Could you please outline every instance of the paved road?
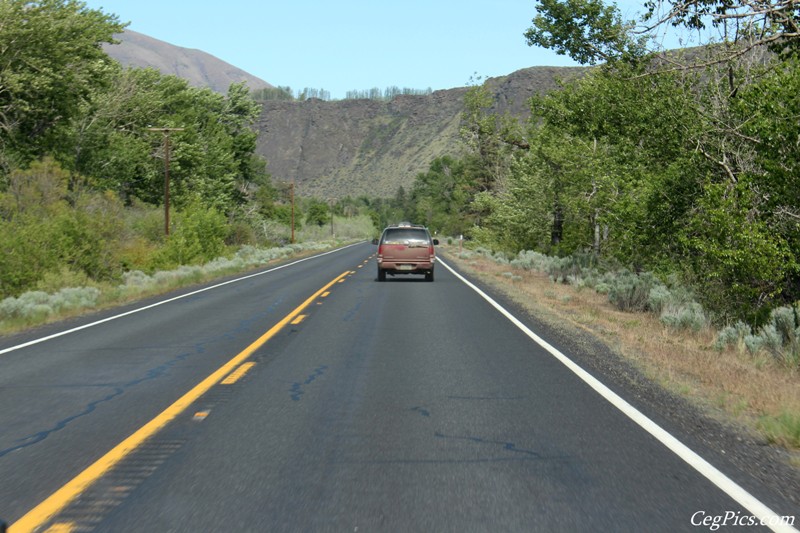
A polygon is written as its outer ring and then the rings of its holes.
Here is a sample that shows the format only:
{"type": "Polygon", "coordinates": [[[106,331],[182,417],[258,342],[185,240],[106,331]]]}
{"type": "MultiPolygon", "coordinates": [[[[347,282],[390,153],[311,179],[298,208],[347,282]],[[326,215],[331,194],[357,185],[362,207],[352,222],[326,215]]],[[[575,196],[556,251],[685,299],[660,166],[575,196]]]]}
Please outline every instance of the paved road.
{"type": "MultiPolygon", "coordinates": [[[[434,284],[412,277],[376,282],[372,245],[362,244],[204,291],[34,345],[0,354],[0,515],[17,533],[30,525],[104,531],[703,531],[717,515],[745,521],[752,513],[726,493],[726,482],[712,482],[619,410],[441,264],[434,284]],[[218,380],[239,368],[225,383],[218,380]]],[[[752,496],[779,514],[798,514],[791,504],[749,485],[752,496]]],[[[54,326],[0,343],[0,350],[65,329],[54,326]]],[[[71,323],[70,328],[115,314],[111,312],[71,323]]],[[[724,472],[737,483],[737,471],[724,472]]]]}

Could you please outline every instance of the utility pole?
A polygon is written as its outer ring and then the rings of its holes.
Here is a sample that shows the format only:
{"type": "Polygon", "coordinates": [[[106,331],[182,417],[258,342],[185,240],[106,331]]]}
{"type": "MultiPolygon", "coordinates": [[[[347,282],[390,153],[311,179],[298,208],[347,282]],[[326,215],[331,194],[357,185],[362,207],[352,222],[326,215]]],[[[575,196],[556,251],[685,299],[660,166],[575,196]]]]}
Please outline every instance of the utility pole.
{"type": "Polygon", "coordinates": [[[330,214],[330,220],[331,238],[335,238],[334,229],[334,207],[335,199],[331,198],[329,198],[330,214]]]}
{"type": "Polygon", "coordinates": [[[169,230],[170,226],[169,217],[170,201],[169,178],[170,148],[170,133],[178,131],[184,131],[184,128],[175,128],[163,127],[159,128],[153,127],[148,127],[147,131],[161,132],[163,136],[165,160],[164,198],[165,214],[165,235],[169,237],[169,230]]]}
{"type": "Polygon", "coordinates": [[[295,214],[295,208],[294,193],[295,183],[293,178],[291,185],[291,197],[290,195],[291,201],[291,244],[295,244],[295,224],[294,220],[295,214]]]}

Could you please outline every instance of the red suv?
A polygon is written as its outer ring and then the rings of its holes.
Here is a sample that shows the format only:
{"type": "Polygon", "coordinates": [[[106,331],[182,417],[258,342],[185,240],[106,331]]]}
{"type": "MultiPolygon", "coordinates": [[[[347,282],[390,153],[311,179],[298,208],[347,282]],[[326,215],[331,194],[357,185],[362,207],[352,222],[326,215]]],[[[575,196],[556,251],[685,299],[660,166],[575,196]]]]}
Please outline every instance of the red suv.
{"type": "Polygon", "coordinates": [[[378,273],[378,281],[385,281],[387,273],[393,276],[400,274],[425,274],[425,281],[434,281],[435,245],[439,244],[438,239],[432,239],[428,230],[423,226],[402,223],[385,228],[380,239],[375,239],[372,243],[378,245],[377,261],[378,273]]]}

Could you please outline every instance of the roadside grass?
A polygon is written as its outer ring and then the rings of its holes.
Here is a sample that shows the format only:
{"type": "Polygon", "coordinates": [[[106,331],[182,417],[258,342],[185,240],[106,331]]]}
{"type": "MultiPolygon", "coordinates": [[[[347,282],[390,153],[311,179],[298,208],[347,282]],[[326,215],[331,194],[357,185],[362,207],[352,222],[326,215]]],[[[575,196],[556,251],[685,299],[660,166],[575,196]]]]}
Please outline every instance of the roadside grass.
{"type": "MultiPolygon", "coordinates": [[[[273,243],[259,246],[247,244],[228,246],[221,256],[207,262],[172,267],[172,262],[158,270],[151,258],[160,250],[146,239],[131,239],[126,254],[126,264],[133,265],[117,279],[100,281],[91,279],[84,273],[65,267],[45,273],[34,290],[0,300],[0,335],[6,335],[43,324],[77,316],[93,311],[112,307],[223,277],[250,271],[285,260],[298,258],[370,238],[375,232],[371,218],[365,215],[344,217],[334,216],[332,225],[307,224],[295,231],[295,244],[290,244],[291,227],[268,219],[257,228],[259,235],[255,241],[249,239],[244,242],[273,243]]],[[[145,217],[146,224],[152,227],[149,231],[160,238],[160,217],[145,217]]]]}
{"type": "Polygon", "coordinates": [[[227,257],[220,257],[201,265],[186,265],[170,270],[159,271],[149,274],[136,270],[125,272],[119,282],[92,282],[84,278],[78,279],[70,273],[48,279],[45,290],[30,291],[19,296],[6,298],[0,301],[0,335],[7,335],[37,326],[124,304],[189,286],[236,274],[243,273],[274,264],[284,260],[301,258],[359,240],[355,238],[301,243],[269,248],[243,246],[227,257]],[[64,286],[77,282],[84,283],[80,287],[64,286]]]}
{"type": "Polygon", "coordinates": [[[713,328],[695,305],[675,306],[666,314],[636,311],[643,297],[633,285],[624,296],[633,304],[629,307],[613,304],[614,295],[601,282],[591,290],[574,278],[570,284],[562,282],[567,278],[513,265],[512,261],[471,253],[460,254],[452,248],[446,256],[461,268],[487,282],[556,328],[575,327],[590,333],[631,362],[647,376],[670,391],[686,398],[712,416],[725,422],[734,424],[765,442],[784,447],[793,453],[792,466],[800,466],[800,389],[800,370],[781,357],[773,356],[763,350],[740,349],[744,341],[719,343],[720,332],[713,328]]]}

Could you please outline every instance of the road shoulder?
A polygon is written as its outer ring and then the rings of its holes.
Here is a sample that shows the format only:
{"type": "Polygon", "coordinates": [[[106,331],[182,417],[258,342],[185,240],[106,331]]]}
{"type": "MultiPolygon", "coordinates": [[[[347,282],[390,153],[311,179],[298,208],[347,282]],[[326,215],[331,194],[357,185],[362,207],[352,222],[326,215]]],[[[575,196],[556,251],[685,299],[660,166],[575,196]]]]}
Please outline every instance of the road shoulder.
{"type": "Polygon", "coordinates": [[[734,469],[742,474],[740,481],[744,487],[765,500],[782,500],[791,504],[796,515],[800,508],[800,467],[795,466],[798,454],[768,444],[764,438],[709,406],[688,398],[659,384],[652,368],[648,368],[636,359],[625,355],[624,347],[609,341],[602,334],[575,321],[573,317],[544,302],[537,302],[521,296],[519,289],[508,276],[500,276],[483,268],[472,259],[466,261],[444,250],[440,253],[448,263],[489,293],[526,323],[543,338],[570,356],[573,360],[685,443],[702,455],[712,454],[708,459],[726,469],[734,469]],[[758,487],[765,487],[772,495],[758,493],[758,487]]]}

